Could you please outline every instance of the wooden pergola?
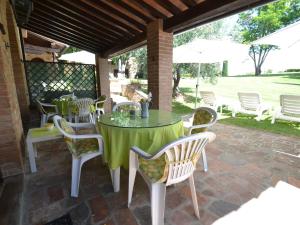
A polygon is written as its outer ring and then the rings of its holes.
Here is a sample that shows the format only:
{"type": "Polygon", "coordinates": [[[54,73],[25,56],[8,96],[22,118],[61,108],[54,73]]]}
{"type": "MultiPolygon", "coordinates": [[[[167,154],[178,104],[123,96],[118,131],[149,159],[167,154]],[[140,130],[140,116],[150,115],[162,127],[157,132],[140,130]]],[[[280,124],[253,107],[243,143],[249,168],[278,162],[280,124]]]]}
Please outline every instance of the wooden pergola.
{"type": "Polygon", "coordinates": [[[173,34],[246,10],[273,1],[271,0],[151,0],[42,0],[32,0],[33,5],[31,13],[27,15],[27,21],[22,20],[24,13],[22,7],[16,7],[17,24],[21,27],[47,37],[97,54],[97,69],[99,77],[101,93],[109,95],[108,74],[107,58],[133,49],[141,46],[147,43],[148,55],[148,83],[149,89],[153,94],[154,107],[169,110],[171,109],[172,64],[172,42],[173,34]]]}

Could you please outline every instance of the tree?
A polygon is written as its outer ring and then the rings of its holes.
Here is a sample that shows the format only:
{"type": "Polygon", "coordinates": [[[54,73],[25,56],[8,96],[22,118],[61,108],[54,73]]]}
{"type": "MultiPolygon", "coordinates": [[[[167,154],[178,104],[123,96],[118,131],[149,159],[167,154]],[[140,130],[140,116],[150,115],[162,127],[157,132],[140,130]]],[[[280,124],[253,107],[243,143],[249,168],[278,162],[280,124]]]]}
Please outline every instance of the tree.
{"type": "Polygon", "coordinates": [[[250,43],[269,34],[285,26],[294,22],[300,18],[300,0],[282,0],[272,3],[268,4],[261,7],[252,9],[240,14],[239,15],[238,23],[240,27],[242,43],[251,44],[249,51],[249,55],[252,59],[254,63],[255,69],[255,75],[260,75],[262,66],[266,59],[270,51],[277,48],[277,46],[271,45],[255,45],[250,43]]]}
{"type": "MultiPolygon", "coordinates": [[[[212,39],[217,39],[221,38],[226,35],[225,28],[223,25],[225,20],[219,20],[193,29],[183,33],[179,34],[174,37],[173,46],[176,47],[191,42],[197,38],[212,39]]],[[[182,63],[184,64],[173,64],[173,79],[174,83],[173,88],[173,97],[176,97],[179,93],[179,87],[178,89],[179,84],[182,74],[191,74],[196,76],[198,69],[198,64],[182,63]]],[[[206,71],[202,76],[214,76],[217,75],[209,72],[211,71],[206,71]]],[[[206,66],[203,66],[209,70],[214,69],[215,65],[206,66]]],[[[214,78],[209,80],[215,80],[214,78]]]]}

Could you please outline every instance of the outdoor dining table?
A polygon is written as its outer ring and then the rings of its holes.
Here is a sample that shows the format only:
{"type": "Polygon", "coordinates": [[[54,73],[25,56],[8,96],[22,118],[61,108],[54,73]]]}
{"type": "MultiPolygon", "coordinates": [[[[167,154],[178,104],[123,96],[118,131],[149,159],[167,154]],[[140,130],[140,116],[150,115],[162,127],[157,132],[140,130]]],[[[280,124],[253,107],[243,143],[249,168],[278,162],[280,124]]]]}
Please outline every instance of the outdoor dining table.
{"type": "Polygon", "coordinates": [[[161,147],[183,136],[184,132],[183,123],[181,117],[177,114],[160,110],[149,110],[149,118],[141,118],[138,112],[137,115],[130,116],[128,112],[115,112],[103,115],[98,118],[97,123],[98,130],[102,136],[104,141],[104,160],[108,165],[111,171],[113,181],[114,191],[118,192],[120,188],[120,166],[128,170],[129,158],[129,151],[132,146],[136,146],[142,149],[149,154],[155,154],[161,147]]]}

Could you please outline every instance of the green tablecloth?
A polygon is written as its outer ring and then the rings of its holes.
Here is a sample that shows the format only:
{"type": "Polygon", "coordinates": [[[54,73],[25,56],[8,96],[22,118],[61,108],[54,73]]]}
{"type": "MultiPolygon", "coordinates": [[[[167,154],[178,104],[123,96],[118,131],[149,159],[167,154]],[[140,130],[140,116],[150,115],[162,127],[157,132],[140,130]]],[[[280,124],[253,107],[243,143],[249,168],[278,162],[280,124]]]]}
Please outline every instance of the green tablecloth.
{"type": "MultiPolygon", "coordinates": [[[[114,124],[110,125],[104,124],[98,121],[97,125],[101,135],[103,136],[104,142],[104,161],[108,164],[111,169],[115,169],[122,166],[127,169],[129,161],[129,151],[132,146],[136,146],[149,153],[152,154],[156,153],[160,148],[169,143],[183,136],[184,134],[183,122],[179,118],[176,122],[169,125],[159,125],[156,127],[151,124],[152,127],[133,127],[135,128],[125,127],[122,123],[119,127],[114,124]]],[[[158,114],[153,111],[153,113],[150,112],[150,118],[152,114],[158,114]]],[[[158,119],[161,124],[161,118],[158,118],[158,119]]],[[[107,113],[105,116],[108,117],[107,113]]]]}

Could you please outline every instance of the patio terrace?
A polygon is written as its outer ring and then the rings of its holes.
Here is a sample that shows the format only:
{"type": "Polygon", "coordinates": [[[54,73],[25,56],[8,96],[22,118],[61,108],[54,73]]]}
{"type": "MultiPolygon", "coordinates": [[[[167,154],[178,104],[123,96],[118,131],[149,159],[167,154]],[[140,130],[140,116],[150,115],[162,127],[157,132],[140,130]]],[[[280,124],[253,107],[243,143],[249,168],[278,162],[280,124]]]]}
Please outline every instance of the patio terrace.
{"type": "MultiPolygon", "coordinates": [[[[299,156],[300,143],[298,139],[259,131],[221,124],[216,124],[212,130],[216,133],[217,139],[207,147],[207,153],[209,169],[207,173],[203,172],[202,165],[198,165],[198,170],[194,173],[201,219],[200,223],[194,215],[189,187],[187,181],[171,187],[167,188],[165,219],[165,224],[192,224],[199,224],[208,225],[232,211],[237,209],[246,202],[257,197],[269,187],[274,187],[279,180],[284,181],[300,188],[300,159],[285,154],[279,153],[277,151],[299,156]]],[[[38,157],[37,162],[38,172],[33,174],[29,173],[29,165],[26,161],[25,186],[23,208],[23,225],[42,225],[67,213],[71,215],[74,224],[88,225],[92,224],[121,225],[132,225],[136,224],[143,225],[151,224],[149,191],[145,183],[138,174],[131,207],[127,209],[127,197],[128,171],[121,170],[121,191],[114,194],[108,168],[104,166],[100,157],[95,158],[84,165],[81,176],[80,193],[78,199],[70,197],[71,156],[63,141],[58,141],[40,144],[38,148],[38,157]]]]}

